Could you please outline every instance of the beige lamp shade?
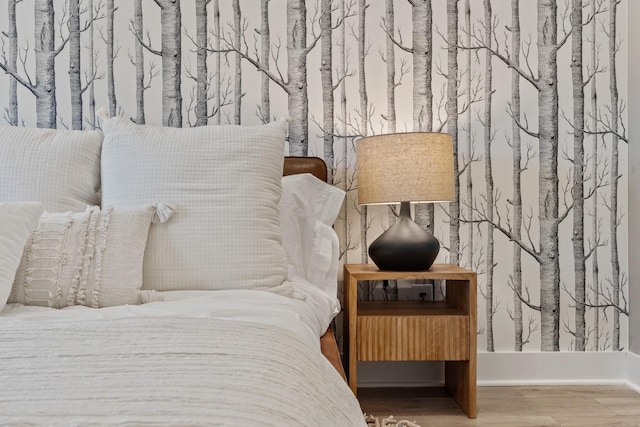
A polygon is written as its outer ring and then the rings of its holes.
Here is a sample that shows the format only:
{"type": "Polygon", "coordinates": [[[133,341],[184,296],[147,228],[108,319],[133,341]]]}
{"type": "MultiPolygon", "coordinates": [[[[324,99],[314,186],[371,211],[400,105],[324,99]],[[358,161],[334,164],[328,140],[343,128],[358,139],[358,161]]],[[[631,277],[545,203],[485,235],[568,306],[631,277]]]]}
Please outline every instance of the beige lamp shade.
{"type": "Polygon", "coordinates": [[[429,133],[416,132],[380,135],[362,138],[358,141],[357,146],[358,202],[362,204],[386,204],[404,202],[441,202],[454,200],[453,140],[451,135],[442,133],[429,133]]]}

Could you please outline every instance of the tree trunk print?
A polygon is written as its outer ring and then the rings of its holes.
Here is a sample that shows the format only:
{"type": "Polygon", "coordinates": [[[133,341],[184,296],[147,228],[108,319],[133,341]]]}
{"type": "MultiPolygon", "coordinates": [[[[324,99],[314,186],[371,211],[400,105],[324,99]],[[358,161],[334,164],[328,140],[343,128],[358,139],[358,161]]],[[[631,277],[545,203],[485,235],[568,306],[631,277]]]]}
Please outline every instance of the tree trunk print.
{"type": "MultiPolygon", "coordinates": [[[[388,133],[396,133],[396,118],[395,95],[396,84],[395,61],[395,50],[393,40],[391,36],[386,36],[386,52],[385,61],[386,65],[387,85],[386,89],[387,99],[387,112],[385,117],[388,127],[388,133]]],[[[393,0],[386,0],[385,7],[385,13],[384,24],[389,34],[395,34],[395,22],[393,0]]]]}
{"type": "Polygon", "coordinates": [[[242,35],[242,19],[239,0],[233,0],[232,4],[234,17],[233,29],[234,33],[234,45],[238,52],[235,54],[234,79],[234,122],[237,126],[241,124],[241,99],[243,95],[242,92],[242,80],[241,55],[238,53],[241,49],[242,35]]]}
{"type": "MultiPolygon", "coordinates": [[[[433,53],[432,44],[432,9],[431,0],[412,1],[412,48],[408,51],[412,52],[413,68],[413,130],[419,132],[432,132],[433,123],[432,65],[433,53]]],[[[415,204],[415,221],[428,231],[434,233],[434,204],[415,204]]]]}
{"type": "Polygon", "coordinates": [[[181,17],[180,2],[176,0],[154,0],[161,8],[162,46],[163,109],[163,126],[182,127],[182,105],[181,82],[181,17]]]}
{"type": "MultiPolygon", "coordinates": [[[[360,132],[363,136],[367,136],[368,132],[368,96],[366,84],[365,64],[366,50],[366,31],[365,27],[366,21],[366,10],[368,7],[366,0],[358,0],[358,31],[357,35],[358,49],[358,83],[360,103],[360,132]]],[[[367,236],[368,228],[368,207],[364,204],[360,209],[361,217],[360,222],[361,244],[361,262],[365,264],[368,263],[368,241],[367,236]]]]}
{"type": "Polygon", "coordinates": [[[55,73],[55,59],[66,43],[68,37],[57,50],[55,46],[55,16],[53,0],[35,0],[35,47],[36,81],[34,89],[36,96],[37,127],[46,128],[57,128],[57,111],[55,73]]]}
{"type": "Polygon", "coordinates": [[[307,45],[307,13],[305,0],[287,0],[287,42],[288,64],[287,68],[288,74],[288,109],[291,119],[289,126],[289,150],[291,156],[308,156],[308,106],[307,83],[307,55],[310,49],[307,45]]]}
{"type": "Polygon", "coordinates": [[[322,0],[321,5],[320,27],[321,31],[321,61],[320,68],[322,88],[323,116],[323,127],[324,131],[323,142],[323,147],[324,159],[327,165],[328,177],[328,182],[332,184],[335,165],[334,156],[334,93],[332,51],[332,0],[322,0]]]}
{"type": "Polygon", "coordinates": [[[105,40],[107,51],[107,88],[109,104],[109,112],[111,117],[115,117],[117,114],[117,102],[115,88],[114,65],[115,60],[114,45],[114,16],[117,9],[114,5],[114,0],[107,0],[107,16],[106,14],[107,31],[105,40]]]}
{"type": "Polygon", "coordinates": [[[560,284],[558,229],[559,225],[558,180],[557,166],[558,160],[558,121],[557,56],[557,5],[553,2],[538,2],[537,36],[538,44],[538,75],[539,141],[539,231],[540,249],[539,253],[540,265],[541,351],[559,351],[560,284]]]}
{"type": "Polygon", "coordinates": [[[585,285],[586,275],[584,237],[584,106],[584,96],[582,38],[582,0],[573,0],[573,9],[571,15],[572,34],[571,65],[573,100],[573,143],[574,147],[573,156],[573,230],[572,238],[575,276],[574,283],[575,317],[575,330],[573,334],[575,338],[574,351],[584,351],[586,344],[585,303],[585,285]]]}
{"type": "MultiPolygon", "coordinates": [[[[473,261],[474,253],[474,235],[473,212],[473,188],[472,165],[473,154],[472,133],[472,111],[470,108],[467,115],[467,124],[466,153],[468,157],[468,162],[466,174],[466,202],[465,217],[470,220],[467,226],[468,230],[467,243],[467,256],[466,265],[468,269],[473,269],[474,265],[473,261]]],[[[467,105],[470,105],[472,101],[472,53],[470,49],[466,53],[466,69],[467,105]]],[[[467,45],[471,45],[471,15],[470,0],[465,0],[465,25],[467,33],[466,41],[467,45]]]]}
{"type": "Polygon", "coordinates": [[[612,132],[611,136],[610,175],[610,183],[611,187],[609,204],[610,214],[609,222],[611,235],[610,240],[610,247],[612,278],[611,283],[612,290],[613,316],[612,347],[614,351],[620,351],[620,309],[619,311],[621,284],[618,245],[618,228],[619,224],[618,209],[619,166],[618,141],[617,133],[619,120],[619,99],[617,83],[617,67],[616,60],[618,45],[616,29],[617,9],[620,0],[610,0],[609,5],[610,18],[608,35],[609,39],[609,87],[611,95],[610,102],[611,124],[612,132]]]}
{"type": "MultiPolygon", "coordinates": [[[[261,62],[264,69],[268,70],[270,60],[269,58],[271,46],[269,19],[269,4],[270,0],[261,0],[261,27],[260,31],[261,41],[261,62]]],[[[270,79],[264,72],[261,77],[261,103],[259,109],[259,116],[264,124],[271,121],[270,102],[270,79]]]]}
{"type": "MultiPolygon", "coordinates": [[[[513,194],[512,198],[513,212],[513,234],[517,240],[521,240],[522,220],[522,195],[521,186],[522,164],[521,134],[519,124],[521,119],[520,96],[520,77],[516,69],[512,69],[511,76],[511,103],[510,107],[512,118],[512,129],[511,142],[513,158],[512,176],[513,180],[513,194]]],[[[513,255],[512,284],[514,291],[514,299],[513,318],[515,325],[515,351],[522,351],[524,346],[523,337],[523,313],[522,302],[518,296],[522,294],[522,250],[518,243],[513,243],[513,255]]],[[[520,19],[519,6],[520,0],[511,0],[512,13],[511,36],[512,60],[516,66],[520,67],[520,19]]]]}
{"type": "Polygon", "coordinates": [[[358,0],[358,34],[357,38],[358,48],[358,83],[360,103],[360,132],[365,137],[368,133],[369,122],[368,107],[368,95],[366,85],[366,69],[365,65],[366,49],[366,10],[368,7],[366,0],[358,0]]]}
{"type": "Polygon", "coordinates": [[[72,129],[79,130],[83,129],[83,112],[82,93],[81,70],[81,51],[80,38],[81,34],[80,27],[80,7],[79,0],[69,0],[69,29],[70,33],[69,40],[69,67],[70,89],[72,120],[72,129]]]}
{"type": "MultiPolygon", "coordinates": [[[[145,115],[144,94],[146,89],[145,86],[144,51],[141,43],[135,43],[135,57],[136,79],[136,123],[141,125],[146,123],[145,115]]],[[[142,0],[135,0],[134,5],[134,19],[133,23],[135,33],[141,36],[144,34],[143,19],[142,0]]]]}
{"type": "MultiPolygon", "coordinates": [[[[396,72],[395,47],[393,38],[390,35],[395,35],[395,13],[393,4],[393,0],[386,0],[385,9],[384,25],[389,35],[386,37],[386,51],[384,61],[386,65],[387,85],[386,89],[387,99],[387,112],[385,117],[388,127],[388,133],[396,133],[396,116],[395,91],[398,84],[396,81],[396,72]]],[[[398,291],[397,280],[390,280],[385,282],[384,288],[388,296],[387,300],[398,301],[398,291]]],[[[388,211],[388,221],[389,227],[395,222],[396,216],[393,207],[389,206],[388,211]]]]}
{"type": "MultiPolygon", "coordinates": [[[[92,77],[97,75],[95,60],[96,56],[94,48],[94,22],[96,18],[95,14],[97,13],[94,9],[94,0],[89,0],[88,7],[90,21],[88,30],[89,34],[88,48],[89,52],[89,69],[88,74],[92,77]]],[[[88,93],[88,101],[89,107],[88,118],[88,122],[92,130],[96,130],[96,116],[94,79],[92,78],[89,82],[87,87],[88,93]]]]}
{"type": "MultiPolygon", "coordinates": [[[[17,75],[18,39],[16,20],[16,6],[19,0],[8,0],[8,18],[9,22],[7,31],[3,34],[8,40],[7,66],[11,71],[17,75]]],[[[17,80],[12,77],[9,81],[9,96],[8,105],[5,111],[5,119],[10,126],[18,126],[19,111],[17,93],[17,80]]]]}
{"type": "Polygon", "coordinates": [[[207,33],[208,29],[207,14],[207,7],[211,0],[196,0],[196,45],[197,52],[196,105],[195,110],[196,118],[196,126],[205,126],[208,121],[208,75],[207,58],[208,54],[207,47],[207,33]]]}
{"type": "Polygon", "coordinates": [[[221,91],[221,83],[222,79],[221,74],[221,63],[220,40],[222,29],[220,25],[220,21],[219,0],[213,0],[214,3],[213,8],[213,30],[214,34],[213,41],[214,54],[215,62],[214,60],[215,73],[213,87],[213,108],[215,109],[215,113],[213,116],[213,123],[216,125],[220,125],[222,112],[219,110],[222,104],[221,91]]]}
{"type": "Polygon", "coordinates": [[[368,255],[368,241],[367,237],[368,227],[367,223],[368,221],[368,206],[364,205],[360,207],[361,220],[360,218],[361,248],[361,263],[367,264],[369,260],[368,255]]]}
{"type": "MultiPolygon", "coordinates": [[[[600,303],[600,284],[598,260],[598,245],[595,245],[591,258],[591,271],[594,305],[593,313],[594,319],[593,350],[600,351],[600,316],[601,312],[600,303]]],[[[598,122],[597,83],[597,73],[592,76],[590,98],[592,115],[591,124],[593,131],[597,130],[598,122]]],[[[594,188],[591,228],[594,241],[598,242],[600,239],[600,233],[598,207],[598,189],[594,188]]],[[[592,136],[592,154],[593,158],[591,166],[591,174],[594,178],[598,176],[599,148],[599,135],[595,132],[592,136]]],[[[595,71],[597,63],[597,20],[593,19],[591,23],[592,40],[591,47],[591,69],[595,71]]],[[[591,14],[595,17],[596,7],[596,2],[591,2],[591,14]]]]}
{"type": "MultiPolygon", "coordinates": [[[[432,19],[431,0],[415,2],[412,9],[413,46],[412,47],[413,69],[413,123],[414,131],[421,132],[428,132],[432,130],[433,122],[433,113],[432,109],[433,97],[431,86],[432,44],[432,19]]],[[[457,31],[457,20],[456,22],[456,33],[457,31]]]]}
{"type": "Polygon", "coordinates": [[[453,264],[459,264],[460,250],[459,230],[460,226],[460,182],[458,160],[458,61],[457,57],[458,51],[458,0],[447,0],[447,41],[448,45],[447,52],[447,100],[446,104],[447,118],[447,133],[451,134],[453,138],[455,192],[454,197],[454,201],[449,204],[449,234],[450,242],[449,247],[450,257],[449,262],[453,264]]]}
{"type": "Polygon", "coordinates": [[[89,29],[95,19],[92,8],[87,22],[81,27],[80,15],[86,13],[80,9],[80,0],[69,0],[68,4],[69,8],[69,67],[70,89],[71,108],[72,118],[72,129],[79,130],[83,130],[83,95],[89,86],[97,77],[94,69],[92,74],[86,75],[87,84],[83,87],[81,73],[81,33],[89,29]]]}
{"type": "Polygon", "coordinates": [[[493,316],[495,313],[493,284],[494,262],[494,238],[492,225],[494,218],[494,190],[491,146],[493,137],[492,122],[492,55],[491,51],[492,41],[492,9],[490,0],[484,0],[484,18],[485,40],[489,47],[485,52],[485,76],[484,101],[485,105],[484,118],[484,150],[486,201],[486,208],[488,223],[487,228],[486,263],[486,315],[487,351],[494,352],[493,316]]]}
{"type": "MultiPolygon", "coordinates": [[[[396,118],[395,95],[396,84],[395,61],[395,50],[393,38],[390,36],[395,34],[395,13],[393,4],[393,0],[386,0],[385,5],[385,15],[383,24],[389,34],[386,38],[386,53],[383,59],[386,65],[387,87],[386,85],[387,105],[387,112],[385,117],[388,127],[388,133],[396,133],[396,118]]],[[[394,223],[396,218],[393,207],[389,206],[388,213],[388,221],[389,227],[394,223]]]]}
{"type": "MultiPolygon", "coordinates": [[[[344,163],[343,168],[344,172],[343,177],[343,189],[346,194],[342,213],[343,221],[342,238],[340,242],[342,246],[341,251],[343,254],[343,263],[348,263],[349,257],[348,255],[350,247],[349,243],[350,235],[350,226],[348,214],[349,210],[349,196],[348,191],[350,190],[349,183],[350,164],[349,159],[349,147],[347,135],[347,106],[346,85],[347,63],[346,34],[346,24],[339,27],[337,44],[339,48],[338,74],[344,77],[340,83],[339,100],[341,121],[342,125],[341,127],[343,150],[342,154],[344,163]]],[[[346,0],[339,0],[339,11],[342,21],[346,18],[346,0]]]]}

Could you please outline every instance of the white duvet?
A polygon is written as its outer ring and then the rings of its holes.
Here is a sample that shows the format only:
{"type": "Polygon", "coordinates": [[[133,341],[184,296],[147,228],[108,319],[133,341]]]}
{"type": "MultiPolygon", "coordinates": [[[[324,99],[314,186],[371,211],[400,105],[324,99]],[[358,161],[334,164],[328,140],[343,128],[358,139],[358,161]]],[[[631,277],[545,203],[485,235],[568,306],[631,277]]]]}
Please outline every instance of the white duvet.
{"type": "Polygon", "coordinates": [[[365,426],[357,401],[342,378],[319,351],[318,338],[325,330],[336,308],[335,302],[309,286],[295,284],[302,297],[296,300],[260,291],[165,292],[165,301],[141,305],[94,309],[75,307],[58,310],[9,304],[0,314],[0,425],[155,425],[284,426],[365,426]]]}

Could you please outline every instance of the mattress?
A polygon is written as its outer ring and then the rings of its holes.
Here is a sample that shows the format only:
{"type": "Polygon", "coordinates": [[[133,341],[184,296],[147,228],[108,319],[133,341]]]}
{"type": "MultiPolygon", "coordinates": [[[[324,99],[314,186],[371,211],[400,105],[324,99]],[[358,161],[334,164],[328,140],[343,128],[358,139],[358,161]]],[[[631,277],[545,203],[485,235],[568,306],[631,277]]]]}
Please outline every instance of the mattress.
{"type": "Polygon", "coordinates": [[[340,375],[320,352],[319,339],[336,309],[335,302],[303,284],[296,284],[297,298],[288,298],[274,293],[244,290],[208,292],[204,291],[163,293],[164,300],[141,305],[93,309],[75,306],[59,310],[11,304],[0,313],[0,334],[2,341],[0,358],[0,425],[204,425],[235,426],[366,426],[357,401],[340,375]]]}

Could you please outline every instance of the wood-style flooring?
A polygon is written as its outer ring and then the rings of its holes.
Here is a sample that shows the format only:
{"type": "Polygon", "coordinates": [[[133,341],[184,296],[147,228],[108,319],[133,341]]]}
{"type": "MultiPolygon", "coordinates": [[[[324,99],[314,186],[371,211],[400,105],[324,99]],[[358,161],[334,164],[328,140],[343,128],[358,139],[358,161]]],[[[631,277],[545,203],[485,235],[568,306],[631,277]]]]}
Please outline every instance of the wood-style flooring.
{"type": "Polygon", "coordinates": [[[478,417],[474,420],[468,419],[444,389],[374,389],[360,388],[357,393],[363,412],[379,417],[394,415],[396,420],[403,419],[414,421],[423,427],[435,426],[442,427],[465,426],[525,427],[534,426],[640,426],[640,394],[624,386],[540,386],[536,387],[478,387],[478,417]]]}

